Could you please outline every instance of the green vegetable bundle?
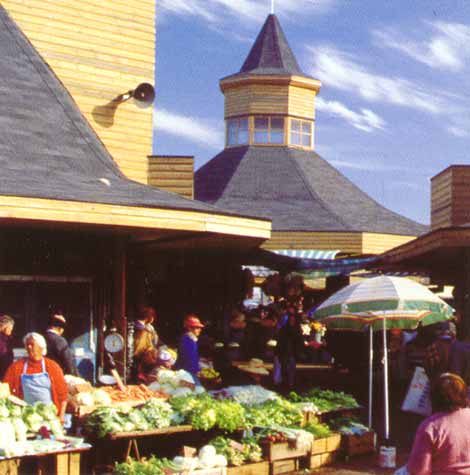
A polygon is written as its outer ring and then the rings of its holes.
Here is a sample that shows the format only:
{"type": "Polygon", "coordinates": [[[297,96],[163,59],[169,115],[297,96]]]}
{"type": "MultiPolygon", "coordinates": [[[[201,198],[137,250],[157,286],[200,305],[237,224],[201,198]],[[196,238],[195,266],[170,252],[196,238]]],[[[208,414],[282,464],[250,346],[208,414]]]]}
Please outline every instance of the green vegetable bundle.
{"type": "Polygon", "coordinates": [[[122,463],[116,463],[114,470],[114,475],[165,475],[165,469],[176,470],[176,466],[174,466],[172,462],[167,459],[159,459],[153,456],[148,459],[143,459],[140,461],[130,459],[126,462],[122,463]]]}
{"type": "Polygon", "coordinates": [[[326,412],[346,408],[354,408],[359,406],[355,398],[351,395],[340,391],[324,390],[317,388],[313,388],[301,395],[294,392],[289,393],[289,400],[294,403],[305,402],[311,402],[322,412],[326,412]]]}
{"type": "Polygon", "coordinates": [[[314,421],[309,421],[302,429],[314,435],[315,438],[323,438],[327,437],[331,435],[331,431],[329,426],[326,424],[322,423],[317,420],[312,420],[314,421]]]}
{"type": "Polygon", "coordinates": [[[217,454],[224,455],[231,466],[239,466],[246,463],[254,463],[262,460],[262,450],[261,448],[254,439],[243,439],[241,443],[241,449],[236,447],[232,440],[221,436],[219,436],[208,443],[216,448],[217,454]]]}
{"type": "Polygon", "coordinates": [[[142,407],[127,410],[110,407],[100,407],[87,416],[84,422],[84,427],[87,432],[101,438],[110,433],[114,433],[136,431],[143,431],[153,429],[169,427],[173,414],[171,406],[167,403],[158,399],[149,399],[142,407]]]}
{"type": "Polygon", "coordinates": [[[245,406],[247,426],[250,427],[269,427],[273,425],[278,425],[286,427],[300,427],[303,420],[303,415],[301,410],[294,404],[284,399],[279,398],[275,400],[271,400],[256,406],[245,406]]]}
{"type": "Polygon", "coordinates": [[[232,432],[238,429],[242,429],[246,427],[245,414],[245,409],[238,403],[225,400],[217,400],[206,394],[196,396],[192,395],[183,397],[172,398],[171,403],[175,412],[178,412],[182,417],[184,421],[192,425],[195,429],[208,430],[216,427],[225,431],[232,432]]]}

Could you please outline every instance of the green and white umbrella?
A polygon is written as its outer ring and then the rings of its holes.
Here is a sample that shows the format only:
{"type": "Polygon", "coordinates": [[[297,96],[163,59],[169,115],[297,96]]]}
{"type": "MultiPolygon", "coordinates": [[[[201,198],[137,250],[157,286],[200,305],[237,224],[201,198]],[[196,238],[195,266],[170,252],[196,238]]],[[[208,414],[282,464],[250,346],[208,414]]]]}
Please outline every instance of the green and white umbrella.
{"type": "Polygon", "coordinates": [[[414,281],[402,277],[381,276],[364,280],[347,286],[335,293],[319,306],[315,312],[315,318],[323,323],[331,330],[356,331],[369,331],[370,345],[369,372],[369,427],[372,421],[372,397],[373,331],[383,330],[384,352],[384,385],[385,439],[389,439],[388,360],[386,330],[393,329],[404,329],[411,330],[416,329],[419,324],[427,325],[451,319],[453,314],[453,309],[444,301],[431,292],[428,288],[414,281]]]}
{"type": "Polygon", "coordinates": [[[433,293],[426,287],[414,281],[403,277],[379,276],[348,285],[331,296],[316,309],[315,317],[326,324],[329,329],[336,330],[343,330],[362,331],[370,326],[375,330],[382,330],[384,318],[388,329],[415,329],[420,322],[424,325],[428,325],[452,318],[453,310],[448,304],[433,293]]]}

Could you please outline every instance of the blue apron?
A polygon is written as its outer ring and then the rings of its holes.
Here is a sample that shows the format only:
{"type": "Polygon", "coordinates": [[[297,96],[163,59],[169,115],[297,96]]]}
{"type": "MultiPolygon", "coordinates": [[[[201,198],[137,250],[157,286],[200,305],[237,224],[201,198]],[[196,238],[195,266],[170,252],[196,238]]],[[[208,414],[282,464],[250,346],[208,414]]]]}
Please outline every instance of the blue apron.
{"type": "Polygon", "coordinates": [[[44,358],[42,361],[42,373],[26,374],[28,363],[26,360],[21,377],[21,381],[24,400],[29,404],[33,404],[38,401],[46,403],[52,403],[52,398],[51,394],[52,384],[48,373],[46,371],[44,358]]]}

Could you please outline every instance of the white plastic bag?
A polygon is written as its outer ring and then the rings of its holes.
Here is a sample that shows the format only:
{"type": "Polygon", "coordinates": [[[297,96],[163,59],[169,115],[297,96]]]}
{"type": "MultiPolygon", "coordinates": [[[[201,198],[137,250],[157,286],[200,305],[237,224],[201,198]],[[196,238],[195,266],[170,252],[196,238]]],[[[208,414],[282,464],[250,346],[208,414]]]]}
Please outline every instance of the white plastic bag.
{"type": "Polygon", "coordinates": [[[395,471],[393,475],[409,475],[408,468],[407,470],[407,465],[405,465],[395,471]]]}
{"type": "Polygon", "coordinates": [[[403,402],[401,409],[406,412],[410,412],[425,416],[431,415],[432,411],[430,396],[430,382],[423,368],[421,367],[416,367],[406,396],[403,402]]]}

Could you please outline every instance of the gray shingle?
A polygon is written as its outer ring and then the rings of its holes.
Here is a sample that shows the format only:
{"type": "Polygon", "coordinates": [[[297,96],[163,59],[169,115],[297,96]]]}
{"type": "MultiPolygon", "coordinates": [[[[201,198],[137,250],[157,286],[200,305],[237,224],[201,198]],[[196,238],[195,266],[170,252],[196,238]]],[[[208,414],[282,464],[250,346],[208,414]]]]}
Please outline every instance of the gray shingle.
{"type": "Polygon", "coordinates": [[[186,199],[178,195],[134,182],[125,178],[108,152],[79,110],[68,92],[0,4],[0,193],[4,195],[102,203],[120,205],[180,209],[227,214],[240,214],[235,212],[222,210],[208,204],[186,199]],[[108,179],[111,187],[99,182],[100,177],[108,179]]]}
{"type": "Polygon", "coordinates": [[[252,146],[226,149],[200,168],[195,175],[195,195],[197,199],[224,207],[233,211],[271,219],[274,231],[355,231],[411,235],[419,235],[428,231],[427,227],[402,216],[382,206],[361,190],[315,152],[287,147],[273,147],[252,146]]]}

